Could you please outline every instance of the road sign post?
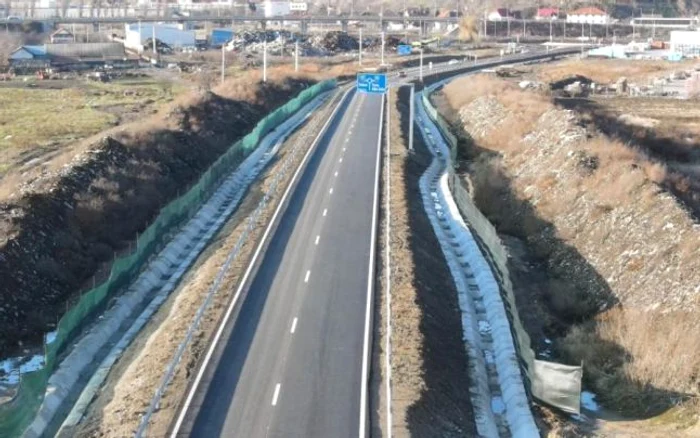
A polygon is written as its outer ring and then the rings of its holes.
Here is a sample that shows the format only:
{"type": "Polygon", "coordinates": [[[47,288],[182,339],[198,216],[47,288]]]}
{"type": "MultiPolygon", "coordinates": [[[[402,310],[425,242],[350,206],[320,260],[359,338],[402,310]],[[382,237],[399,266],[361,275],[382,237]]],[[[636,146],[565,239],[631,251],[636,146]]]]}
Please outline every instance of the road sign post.
{"type": "Polygon", "coordinates": [[[423,79],[423,49],[421,46],[420,53],[420,66],[419,75],[419,79],[422,83],[423,79]]]}
{"type": "Polygon", "coordinates": [[[298,38],[295,42],[295,72],[298,72],[299,70],[299,43],[298,38]]]}
{"type": "Polygon", "coordinates": [[[363,44],[362,27],[360,27],[359,30],[359,65],[362,66],[362,54],[363,44]]]}
{"type": "Polygon", "coordinates": [[[385,34],[382,30],[381,35],[381,63],[380,65],[384,66],[385,64],[384,51],[385,53],[385,34]]]}
{"type": "Polygon", "coordinates": [[[357,91],[370,94],[385,94],[387,90],[387,78],[385,74],[365,73],[361,73],[357,75],[357,91]]]}
{"type": "Polygon", "coordinates": [[[409,150],[413,152],[414,126],[413,128],[414,120],[415,90],[415,86],[411,84],[410,93],[410,106],[409,129],[409,150]]]}

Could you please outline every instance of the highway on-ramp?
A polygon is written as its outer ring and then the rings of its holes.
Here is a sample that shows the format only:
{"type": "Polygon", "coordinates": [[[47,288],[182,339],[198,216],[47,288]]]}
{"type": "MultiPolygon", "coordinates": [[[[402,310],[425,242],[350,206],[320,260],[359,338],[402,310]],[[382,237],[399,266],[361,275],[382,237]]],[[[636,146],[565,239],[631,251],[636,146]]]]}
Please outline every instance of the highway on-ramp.
{"type": "Polygon", "coordinates": [[[191,390],[172,430],[173,436],[212,437],[363,437],[367,412],[367,383],[374,260],[374,244],[377,215],[379,158],[383,96],[351,93],[341,103],[318,141],[293,191],[254,273],[231,314],[191,390]]]}

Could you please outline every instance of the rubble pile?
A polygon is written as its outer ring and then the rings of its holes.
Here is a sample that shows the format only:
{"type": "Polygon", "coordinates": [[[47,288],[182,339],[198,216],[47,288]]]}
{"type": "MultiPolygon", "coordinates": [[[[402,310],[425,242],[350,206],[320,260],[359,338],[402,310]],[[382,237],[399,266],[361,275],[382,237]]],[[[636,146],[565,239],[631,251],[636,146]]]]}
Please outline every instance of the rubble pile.
{"type": "Polygon", "coordinates": [[[349,51],[359,50],[359,41],[355,37],[343,32],[334,31],[326,33],[324,36],[317,36],[313,38],[312,45],[330,52],[349,51]]]}
{"type": "MultiPolygon", "coordinates": [[[[337,31],[328,32],[322,35],[303,36],[286,31],[266,31],[245,31],[237,35],[228,46],[228,50],[249,53],[259,53],[263,51],[263,46],[266,41],[268,54],[275,56],[293,55],[298,41],[299,47],[301,56],[330,56],[335,54],[358,51],[360,46],[358,38],[345,32],[337,31]]],[[[377,36],[363,37],[363,50],[372,51],[381,50],[381,38],[377,36]]],[[[385,51],[393,50],[402,42],[396,37],[388,36],[385,40],[385,51]]]]}
{"type": "MultiPolygon", "coordinates": [[[[550,88],[555,95],[570,97],[581,97],[590,94],[615,94],[620,96],[641,97],[669,97],[685,99],[696,97],[700,88],[700,65],[692,69],[675,71],[660,77],[651,79],[647,84],[635,83],[630,83],[626,77],[620,77],[614,82],[607,84],[596,84],[587,77],[580,75],[576,75],[551,83],[550,88]]],[[[525,85],[520,88],[530,88],[525,85]]]]}

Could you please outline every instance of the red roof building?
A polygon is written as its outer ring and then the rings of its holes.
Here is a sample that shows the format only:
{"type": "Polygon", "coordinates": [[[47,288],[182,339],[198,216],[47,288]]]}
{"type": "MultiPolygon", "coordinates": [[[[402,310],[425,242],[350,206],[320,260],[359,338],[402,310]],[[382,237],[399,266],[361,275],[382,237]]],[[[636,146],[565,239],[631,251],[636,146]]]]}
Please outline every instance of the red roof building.
{"type": "Polygon", "coordinates": [[[576,10],[570,13],[569,15],[577,15],[581,16],[585,15],[596,16],[605,16],[608,14],[606,13],[600,9],[595,7],[585,7],[576,10]]]}
{"type": "Polygon", "coordinates": [[[607,13],[600,9],[595,7],[583,7],[567,14],[567,22],[574,23],[597,24],[604,24],[610,22],[610,17],[607,13]]]}
{"type": "Polygon", "coordinates": [[[535,19],[550,19],[554,18],[555,19],[559,17],[560,13],[560,12],[558,8],[539,8],[536,15],[535,19]]]}

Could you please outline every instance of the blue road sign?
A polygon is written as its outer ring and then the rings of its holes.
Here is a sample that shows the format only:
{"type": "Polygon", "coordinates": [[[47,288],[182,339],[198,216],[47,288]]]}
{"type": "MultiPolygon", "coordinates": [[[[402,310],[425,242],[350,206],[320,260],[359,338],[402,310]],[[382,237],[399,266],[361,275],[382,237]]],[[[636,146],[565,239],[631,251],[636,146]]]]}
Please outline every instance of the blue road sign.
{"type": "Polygon", "coordinates": [[[398,55],[410,55],[412,52],[412,47],[409,45],[398,45],[397,47],[397,51],[398,55]]]}
{"type": "Polygon", "coordinates": [[[384,94],[387,90],[387,78],[385,74],[363,73],[357,75],[357,91],[372,94],[384,94]]]}

